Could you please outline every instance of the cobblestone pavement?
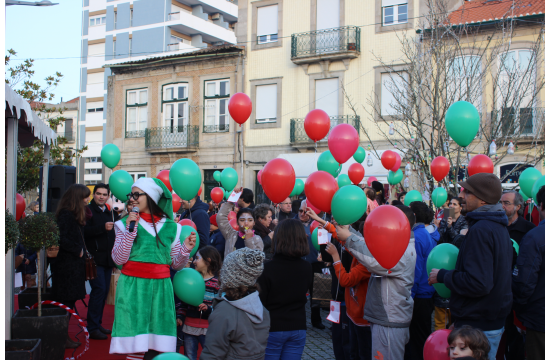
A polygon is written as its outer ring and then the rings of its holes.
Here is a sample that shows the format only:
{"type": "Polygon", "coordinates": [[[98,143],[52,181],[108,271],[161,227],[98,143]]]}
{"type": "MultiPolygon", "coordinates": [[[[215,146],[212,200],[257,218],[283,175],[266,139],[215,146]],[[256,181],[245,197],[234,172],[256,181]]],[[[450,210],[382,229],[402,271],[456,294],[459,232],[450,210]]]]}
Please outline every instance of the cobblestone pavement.
{"type": "Polygon", "coordinates": [[[328,313],[327,311],[321,310],[321,317],[325,326],[325,330],[322,330],[312,327],[310,317],[311,319],[310,311],[309,300],[306,306],[307,328],[307,332],[306,343],[302,357],[303,360],[319,360],[334,359],[334,355],[333,351],[331,333],[330,327],[332,323],[326,320],[328,313]]]}

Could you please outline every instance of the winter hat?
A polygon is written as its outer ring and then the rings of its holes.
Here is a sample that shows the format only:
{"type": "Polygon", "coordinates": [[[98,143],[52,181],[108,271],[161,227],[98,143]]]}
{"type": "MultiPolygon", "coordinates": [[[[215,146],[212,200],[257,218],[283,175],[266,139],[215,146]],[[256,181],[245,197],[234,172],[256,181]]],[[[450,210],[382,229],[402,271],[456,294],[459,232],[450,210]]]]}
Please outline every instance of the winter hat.
{"type": "Polygon", "coordinates": [[[245,247],[232,252],[225,257],[220,273],[220,281],[222,287],[233,288],[237,288],[241,286],[249,287],[255,285],[258,278],[262,273],[264,268],[264,262],[265,256],[263,251],[250,249],[245,247]]]}
{"type": "Polygon", "coordinates": [[[214,225],[214,226],[218,227],[217,221],[216,218],[217,214],[213,214],[215,215],[210,216],[210,224],[214,225]]]}
{"type": "Polygon", "coordinates": [[[137,180],[131,187],[138,187],[150,197],[163,211],[167,215],[171,218],[171,214],[173,213],[172,200],[172,195],[166,186],[161,180],[154,178],[148,178],[142,177],[137,180]]]}
{"type": "Polygon", "coordinates": [[[491,173],[478,173],[471,176],[465,181],[458,182],[459,185],[467,190],[478,198],[484,201],[488,204],[497,204],[502,196],[502,185],[499,178],[495,175],[491,173]]]}

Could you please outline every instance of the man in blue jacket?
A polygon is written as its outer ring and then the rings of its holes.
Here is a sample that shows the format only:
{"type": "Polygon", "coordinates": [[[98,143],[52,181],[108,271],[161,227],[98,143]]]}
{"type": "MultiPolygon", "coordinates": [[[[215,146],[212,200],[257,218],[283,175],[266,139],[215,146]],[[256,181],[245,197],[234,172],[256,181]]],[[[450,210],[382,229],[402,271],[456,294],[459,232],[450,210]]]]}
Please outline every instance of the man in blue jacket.
{"type": "Polygon", "coordinates": [[[421,201],[411,202],[410,207],[415,216],[415,223],[412,228],[414,235],[416,258],[414,278],[414,283],[411,291],[411,295],[414,300],[413,315],[409,329],[410,339],[408,343],[405,347],[405,360],[423,360],[423,353],[424,345],[428,337],[431,333],[431,316],[434,309],[434,302],[432,298],[435,291],[433,287],[428,284],[428,274],[426,268],[428,256],[436,244],[426,229],[425,224],[430,222],[433,218],[433,213],[427,205],[421,201]]]}
{"type": "Polygon", "coordinates": [[[191,201],[182,200],[182,206],[185,210],[180,217],[180,221],[184,219],[190,219],[195,223],[199,237],[199,248],[209,245],[210,241],[210,219],[208,215],[209,205],[205,203],[200,200],[199,196],[196,197],[190,200],[191,201]]]}
{"type": "Polygon", "coordinates": [[[464,190],[469,230],[462,243],[454,270],[432,269],[429,278],[429,284],[443,283],[451,290],[450,305],[451,315],[456,329],[466,324],[483,331],[487,337],[491,347],[488,359],[494,360],[504,328],[505,320],[512,307],[511,271],[512,267],[513,249],[507,229],[508,219],[502,205],[498,204],[503,190],[499,179],[495,174],[478,173],[459,183],[464,190]]]}
{"type": "Polygon", "coordinates": [[[518,318],[527,329],[526,342],[525,348],[527,352],[527,359],[544,359],[545,353],[545,348],[544,344],[545,336],[545,323],[544,319],[545,313],[545,209],[544,200],[545,186],[543,186],[536,195],[540,219],[541,220],[538,226],[530,231],[523,237],[512,279],[513,301],[514,309],[518,318]]]}

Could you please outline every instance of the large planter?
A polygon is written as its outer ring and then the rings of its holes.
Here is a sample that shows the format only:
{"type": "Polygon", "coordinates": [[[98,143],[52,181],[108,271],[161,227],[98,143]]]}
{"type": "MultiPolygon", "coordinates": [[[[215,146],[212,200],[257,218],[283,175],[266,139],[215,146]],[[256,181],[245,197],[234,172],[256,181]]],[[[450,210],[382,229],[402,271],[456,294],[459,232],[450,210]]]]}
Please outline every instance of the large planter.
{"type": "Polygon", "coordinates": [[[38,309],[28,310],[18,309],[11,320],[11,335],[12,339],[41,339],[41,360],[61,360],[64,358],[65,346],[67,338],[69,322],[71,314],[64,309],[60,308],[48,308],[42,310],[42,316],[38,317],[38,309]]]}
{"type": "MultiPolygon", "coordinates": [[[[31,307],[38,302],[38,287],[33,287],[31,288],[27,288],[18,294],[18,309],[26,309],[31,307]]],[[[44,291],[41,295],[41,300],[43,301],[50,300],[54,300],[52,290],[51,288],[47,288],[45,294],[44,291]]],[[[57,306],[53,305],[43,305],[43,308],[58,308],[57,306]]]]}
{"type": "Polygon", "coordinates": [[[17,340],[5,340],[5,360],[41,360],[41,339],[19,339],[17,340]]]}

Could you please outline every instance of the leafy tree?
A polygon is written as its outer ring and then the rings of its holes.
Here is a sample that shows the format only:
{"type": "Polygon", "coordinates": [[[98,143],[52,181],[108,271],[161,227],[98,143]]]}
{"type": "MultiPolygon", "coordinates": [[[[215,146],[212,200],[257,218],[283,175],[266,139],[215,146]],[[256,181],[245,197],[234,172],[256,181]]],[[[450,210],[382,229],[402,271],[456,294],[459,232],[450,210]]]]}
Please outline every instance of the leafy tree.
{"type": "Polygon", "coordinates": [[[18,223],[13,215],[7,210],[5,210],[5,254],[11,249],[15,248],[19,240],[19,236],[20,236],[18,223]]]}
{"type": "MultiPolygon", "coordinates": [[[[45,101],[52,101],[55,95],[52,91],[57,87],[64,76],[59,72],[45,78],[46,86],[42,86],[33,81],[34,71],[34,59],[27,59],[15,66],[8,67],[12,56],[18,54],[11,48],[5,57],[6,75],[5,82],[28,102],[39,117],[48,123],[52,129],[56,130],[58,126],[65,121],[63,114],[66,108],[51,106],[45,101]]],[[[17,172],[17,191],[21,193],[35,189],[39,186],[40,167],[43,163],[44,151],[44,146],[38,139],[31,147],[25,148],[18,147],[17,172]]],[[[57,143],[50,145],[50,165],[65,165],[69,166],[73,164],[73,160],[80,156],[88,147],[72,150],[66,147],[68,140],[62,136],[58,136],[57,143]]]]}

